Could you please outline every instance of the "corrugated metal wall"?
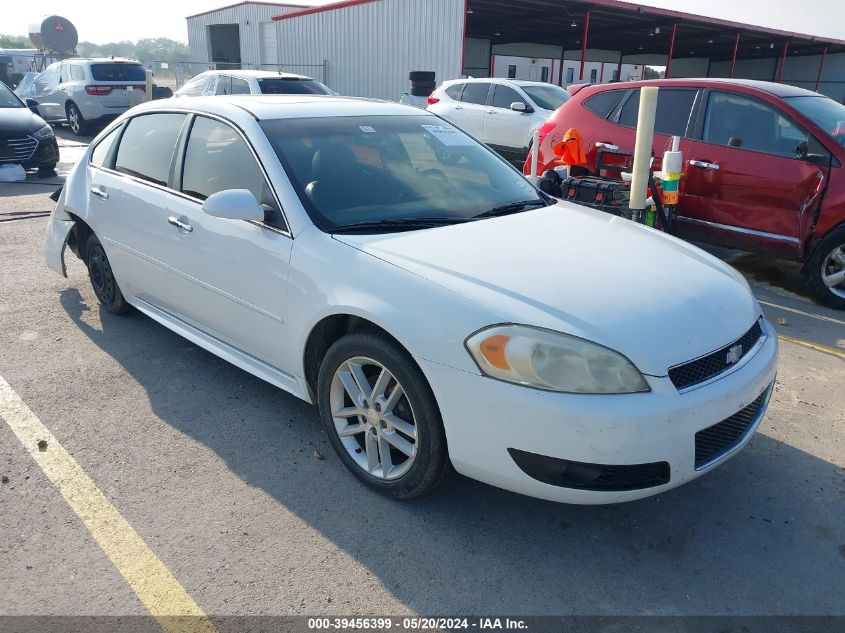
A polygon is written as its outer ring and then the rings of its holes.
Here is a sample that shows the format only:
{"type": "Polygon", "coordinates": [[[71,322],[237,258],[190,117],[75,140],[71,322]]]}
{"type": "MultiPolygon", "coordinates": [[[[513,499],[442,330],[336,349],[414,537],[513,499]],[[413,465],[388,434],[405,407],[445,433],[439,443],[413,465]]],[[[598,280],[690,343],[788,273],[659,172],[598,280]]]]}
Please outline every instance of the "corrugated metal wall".
{"type": "Polygon", "coordinates": [[[278,21],[277,36],[280,64],[318,64],[327,61],[326,83],[341,94],[396,100],[409,89],[408,72],[414,70],[435,71],[437,83],[459,77],[462,65],[465,0],[379,0],[372,2],[278,21]]]}
{"type": "Polygon", "coordinates": [[[241,62],[245,66],[256,67],[264,62],[261,58],[261,23],[271,22],[272,16],[299,10],[300,8],[282,4],[267,4],[249,3],[222,9],[197,16],[187,18],[188,41],[191,54],[191,61],[200,62],[212,61],[208,38],[208,26],[218,24],[240,24],[240,33],[241,62]]]}
{"type": "Polygon", "coordinates": [[[466,38],[465,42],[464,65],[464,74],[476,77],[485,77],[490,75],[490,40],[486,39],[472,38],[466,38]]]}
{"type": "MultiPolygon", "coordinates": [[[[799,57],[788,57],[782,74],[782,82],[811,90],[814,90],[820,62],[820,56],[803,56],[799,57]]],[[[829,96],[841,103],[845,100],[845,53],[827,55],[818,92],[829,96]]],[[[737,60],[734,77],[772,81],[776,74],[781,59],[775,57],[755,60],[737,60]]],[[[729,73],[730,61],[711,63],[709,77],[727,77],[729,73]]]]}

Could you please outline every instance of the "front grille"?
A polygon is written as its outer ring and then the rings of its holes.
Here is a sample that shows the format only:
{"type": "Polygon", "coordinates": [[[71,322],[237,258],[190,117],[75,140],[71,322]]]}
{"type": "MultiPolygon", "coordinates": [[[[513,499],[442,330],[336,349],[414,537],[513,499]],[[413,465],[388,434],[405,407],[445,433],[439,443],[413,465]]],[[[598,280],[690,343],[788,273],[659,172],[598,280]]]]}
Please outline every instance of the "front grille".
{"type": "Polygon", "coordinates": [[[0,162],[22,162],[28,160],[33,154],[37,145],[37,141],[31,138],[25,137],[23,138],[0,139],[0,162]]]}
{"type": "Polygon", "coordinates": [[[670,480],[670,468],[667,462],[621,465],[611,465],[577,462],[509,448],[508,452],[521,470],[534,479],[554,486],[593,491],[632,491],[667,484],[670,480]]]}
{"type": "Polygon", "coordinates": [[[705,356],[681,365],[671,368],[668,373],[670,379],[678,390],[688,388],[705,381],[725,371],[734,365],[750,351],[760,338],[763,333],[759,319],[747,333],[732,343],[720,349],[705,356]],[[736,354],[731,353],[737,346],[741,346],[740,351],[736,354]]]}
{"type": "Polygon", "coordinates": [[[771,386],[748,406],[721,422],[697,432],[695,436],[695,468],[698,469],[723,456],[741,444],[760,417],[771,390],[771,386]]]}

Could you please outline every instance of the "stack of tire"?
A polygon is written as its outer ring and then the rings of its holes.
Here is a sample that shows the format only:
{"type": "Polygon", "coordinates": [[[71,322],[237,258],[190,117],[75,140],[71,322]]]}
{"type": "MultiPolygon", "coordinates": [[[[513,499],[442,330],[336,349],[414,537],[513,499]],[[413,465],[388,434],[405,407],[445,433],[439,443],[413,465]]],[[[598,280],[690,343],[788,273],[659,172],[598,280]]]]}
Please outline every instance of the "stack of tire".
{"type": "Polygon", "coordinates": [[[435,72],[429,71],[411,71],[409,74],[409,79],[411,83],[411,95],[419,97],[428,97],[434,90],[436,86],[435,77],[435,72]]]}

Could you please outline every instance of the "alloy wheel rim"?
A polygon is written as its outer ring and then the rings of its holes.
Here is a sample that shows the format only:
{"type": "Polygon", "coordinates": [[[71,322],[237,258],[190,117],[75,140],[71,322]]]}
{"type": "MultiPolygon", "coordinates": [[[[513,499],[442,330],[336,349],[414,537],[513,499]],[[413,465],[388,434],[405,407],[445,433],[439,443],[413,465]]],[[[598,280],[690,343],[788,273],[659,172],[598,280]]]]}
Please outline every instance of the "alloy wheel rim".
{"type": "Polygon", "coordinates": [[[335,429],[344,448],[359,468],[375,478],[386,481],[398,479],[408,472],[415,460],[417,453],[418,428],[413,408],[403,386],[381,363],[367,357],[353,357],[341,364],[334,373],[330,390],[330,406],[335,429]]]}
{"type": "Polygon", "coordinates": [[[840,245],[832,250],[826,257],[822,264],[822,280],[826,287],[835,295],[841,298],[845,298],[845,245],[840,245]]]}
{"type": "Polygon", "coordinates": [[[69,123],[72,131],[75,133],[79,131],[79,113],[75,107],[71,106],[69,109],[69,123]]]}

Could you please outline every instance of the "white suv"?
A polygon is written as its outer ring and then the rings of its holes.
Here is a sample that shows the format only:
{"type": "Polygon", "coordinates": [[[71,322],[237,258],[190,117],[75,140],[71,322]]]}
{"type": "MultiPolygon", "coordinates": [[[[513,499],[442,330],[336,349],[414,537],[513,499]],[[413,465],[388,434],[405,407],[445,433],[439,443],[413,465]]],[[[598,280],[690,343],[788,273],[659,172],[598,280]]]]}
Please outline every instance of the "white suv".
{"type": "Polygon", "coordinates": [[[566,90],[550,83],[491,78],[473,79],[448,80],[435,90],[428,99],[428,110],[446,119],[481,140],[509,161],[522,162],[527,156],[533,131],[545,122],[570,96],[566,90]]]}
{"type": "Polygon", "coordinates": [[[132,85],[134,89],[145,90],[146,74],[143,65],[136,60],[107,58],[97,59],[71,59],[57,62],[49,66],[35,78],[32,91],[24,95],[36,100],[39,115],[49,122],[66,122],[76,135],[85,135],[91,123],[104,123],[120,115],[131,107],[127,88],[132,85]]]}

